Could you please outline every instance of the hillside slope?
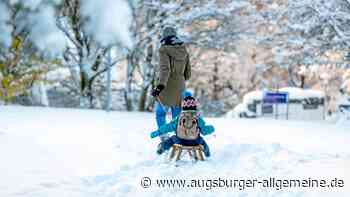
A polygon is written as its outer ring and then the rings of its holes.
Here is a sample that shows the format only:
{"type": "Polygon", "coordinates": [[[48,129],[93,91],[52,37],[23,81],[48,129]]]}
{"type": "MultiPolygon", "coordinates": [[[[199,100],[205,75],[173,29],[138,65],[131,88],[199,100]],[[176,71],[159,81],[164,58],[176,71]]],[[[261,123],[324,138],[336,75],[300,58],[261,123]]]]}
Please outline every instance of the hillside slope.
{"type": "Polygon", "coordinates": [[[215,135],[205,137],[211,149],[212,157],[204,162],[193,163],[186,157],[177,166],[167,160],[167,155],[157,156],[155,152],[158,140],[151,140],[148,133],[156,127],[153,113],[111,112],[84,110],[2,106],[0,110],[0,196],[8,197],[17,196],[48,196],[52,197],[71,196],[115,196],[119,197],[130,196],[255,196],[263,197],[268,196],[350,196],[350,147],[349,143],[350,135],[349,128],[329,124],[268,120],[239,120],[219,118],[215,119],[206,119],[207,123],[213,124],[216,129],[215,135]],[[213,179],[267,179],[271,177],[282,179],[323,179],[330,180],[337,178],[345,181],[343,188],[282,188],[241,188],[218,188],[213,185],[213,179]],[[186,185],[182,188],[178,186],[166,186],[166,188],[159,188],[156,183],[156,179],[185,179],[189,181],[193,179],[201,180],[203,184],[197,188],[186,185]],[[149,177],[152,182],[150,188],[141,188],[142,177],[149,177]]]}

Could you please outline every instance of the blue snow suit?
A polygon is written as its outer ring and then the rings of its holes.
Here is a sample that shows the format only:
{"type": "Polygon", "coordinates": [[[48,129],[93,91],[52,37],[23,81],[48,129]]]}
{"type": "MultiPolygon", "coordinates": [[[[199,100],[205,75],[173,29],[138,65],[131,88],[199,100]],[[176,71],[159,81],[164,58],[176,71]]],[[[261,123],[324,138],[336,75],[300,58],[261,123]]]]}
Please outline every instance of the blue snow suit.
{"type": "MultiPolygon", "coordinates": [[[[188,140],[182,139],[175,135],[170,138],[160,143],[161,149],[163,151],[168,150],[175,144],[179,144],[187,146],[202,145],[204,149],[203,152],[204,152],[206,157],[209,157],[210,155],[209,147],[201,136],[199,135],[197,139],[193,140],[188,140]]],[[[154,138],[161,135],[171,132],[175,131],[176,133],[178,122],[179,117],[174,118],[171,122],[160,127],[158,130],[151,132],[151,138],[154,138]]],[[[200,117],[198,117],[198,124],[199,130],[201,135],[207,135],[212,134],[215,130],[213,126],[211,125],[205,125],[205,121],[200,117]]]]}

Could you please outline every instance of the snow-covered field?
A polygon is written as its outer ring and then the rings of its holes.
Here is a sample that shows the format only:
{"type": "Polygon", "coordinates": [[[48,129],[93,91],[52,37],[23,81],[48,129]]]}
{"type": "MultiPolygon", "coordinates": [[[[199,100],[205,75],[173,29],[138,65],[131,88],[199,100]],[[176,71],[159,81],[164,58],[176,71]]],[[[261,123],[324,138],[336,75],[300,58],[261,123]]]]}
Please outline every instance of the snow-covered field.
{"type": "Polygon", "coordinates": [[[167,161],[167,155],[158,157],[155,153],[158,140],[151,140],[148,133],[156,127],[153,114],[148,113],[108,112],[89,110],[83,110],[1,106],[0,111],[0,197],[16,196],[35,197],[83,197],[96,196],[100,197],[111,196],[115,197],[134,196],[252,196],[274,196],[278,197],[303,196],[341,196],[350,197],[350,124],[339,126],[326,123],[314,123],[270,120],[218,119],[205,119],[216,127],[216,134],[205,138],[211,147],[212,157],[204,162],[193,163],[186,158],[177,166],[167,161]],[[282,179],[315,179],[320,178],[330,180],[336,178],[344,180],[344,188],[313,188],[277,190],[273,188],[249,188],[242,190],[235,188],[178,188],[157,188],[155,179],[200,179],[207,180],[220,178],[224,179],[266,179],[270,177],[282,179]],[[141,188],[141,177],[149,177],[153,183],[149,188],[141,188]]]}

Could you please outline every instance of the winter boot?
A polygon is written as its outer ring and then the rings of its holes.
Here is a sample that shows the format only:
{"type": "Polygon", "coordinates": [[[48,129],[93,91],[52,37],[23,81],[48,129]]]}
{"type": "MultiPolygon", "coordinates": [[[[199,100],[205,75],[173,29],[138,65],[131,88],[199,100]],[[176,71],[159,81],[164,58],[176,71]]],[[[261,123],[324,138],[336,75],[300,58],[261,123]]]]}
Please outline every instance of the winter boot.
{"type": "Polygon", "coordinates": [[[205,143],[203,146],[203,150],[205,157],[208,157],[206,158],[210,157],[210,153],[209,146],[205,143]]]}
{"type": "Polygon", "coordinates": [[[165,149],[163,147],[163,142],[162,142],[158,145],[157,150],[157,154],[161,155],[161,154],[165,152],[165,149]]]}

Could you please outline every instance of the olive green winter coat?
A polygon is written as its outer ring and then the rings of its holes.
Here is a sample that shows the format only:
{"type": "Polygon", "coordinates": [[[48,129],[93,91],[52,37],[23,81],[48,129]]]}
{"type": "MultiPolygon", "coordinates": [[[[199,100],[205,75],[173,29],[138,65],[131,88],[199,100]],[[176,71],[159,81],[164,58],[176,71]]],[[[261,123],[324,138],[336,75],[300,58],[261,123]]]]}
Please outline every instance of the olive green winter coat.
{"type": "Polygon", "coordinates": [[[181,94],[185,89],[185,80],[189,79],[191,75],[191,68],[190,64],[189,55],[184,45],[162,45],[159,50],[159,57],[160,59],[159,63],[158,84],[161,84],[165,86],[164,90],[160,93],[159,97],[162,104],[168,106],[181,106],[181,94]]]}

